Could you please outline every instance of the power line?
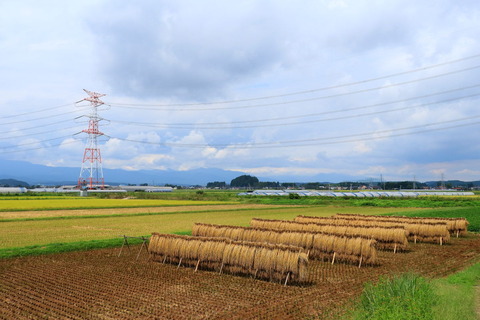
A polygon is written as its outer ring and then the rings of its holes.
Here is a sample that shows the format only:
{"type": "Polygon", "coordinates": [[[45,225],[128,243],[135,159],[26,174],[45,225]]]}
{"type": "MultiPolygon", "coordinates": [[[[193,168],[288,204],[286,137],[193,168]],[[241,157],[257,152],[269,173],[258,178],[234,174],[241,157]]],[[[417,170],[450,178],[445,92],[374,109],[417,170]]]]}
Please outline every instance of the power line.
{"type": "MultiPolygon", "coordinates": [[[[65,123],[65,121],[55,121],[57,122],[53,122],[40,125],[25,128],[21,128],[21,130],[26,131],[24,130],[29,130],[34,129],[41,128],[58,124],[63,123],[65,123]]],[[[0,134],[4,134],[12,132],[10,131],[2,131],[4,132],[0,132],[0,134]]]]}
{"type": "Polygon", "coordinates": [[[35,113],[45,112],[46,111],[66,107],[74,104],[72,103],[68,103],[70,104],[61,105],[53,107],[41,109],[39,110],[31,111],[19,114],[11,115],[7,116],[3,116],[1,117],[5,119],[8,118],[18,117],[20,116],[29,115],[35,113]]]}
{"type": "Polygon", "coordinates": [[[0,137],[0,140],[6,140],[13,139],[22,138],[26,137],[39,135],[53,133],[53,132],[66,131],[64,130],[74,131],[76,131],[72,129],[80,129],[80,127],[70,127],[72,126],[65,128],[60,128],[53,130],[46,131],[34,133],[20,135],[14,136],[0,137]]]}
{"type": "Polygon", "coordinates": [[[451,123],[475,119],[480,117],[480,115],[477,115],[468,117],[414,126],[378,131],[333,137],[325,137],[309,139],[279,141],[275,142],[258,143],[226,144],[192,144],[170,143],[158,143],[108,136],[109,138],[123,141],[146,144],[162,146],[195,148],[216,147],[224,147],[246,149],[253,148],[276,147],[308,146],[298,143],[304,143],[321,142],[317,144],[329,144],[351,142],[358,142],[366,140],[385,138],[391,136],[395,136],[408,135],[425,132],[442,130],[478,124],[479,122],[470,123],[440,128],[427,129],[420,131],[408,133],[402,133],[394,135],[389,135],[382,137],[378,137],[378,134],[387,134],[393,132],[402,131],[451,123]],[[363,136],[368,136],[371,135],[377,135],[377,137],[361,139],[353,139],[355,140],[325,142],[325,140],[332,140],[363,136]]]}
{"type": "Polygon", "coordinates": [[[122,108],[161,111],[197,111],[220,110],[228,110],[241,109],[256,108],[270,106],[286,105],[287,104],[300,103],[340,97],[356,94],[374,91],[382,89],[390,88],[404,85],[433,79],[454,74],[465,72],[480,68],[480,64],[472,67],[462,69],[449,72],[402,82],[380,86],[378,87],[370,88],[347,92],[334,94],[311,98],[280,102],[251,105],[247,105],[232,107],[199,108],[177,108],[173,109],[169,108],[154,108],[138,107],[124,106],[117,104],[108,104],[111,106],[122,108]]]}
{"type": "Polygon", "coordinates": [[[15,148],[21,146],[36,144],[50,141],[72,137],[72,135],[67,135],[65,136],[57,137],[44,140],[41,140],[27,143],[19,144],[18,144],[14,146],[1,147],[4,149],[15,148]]]}
{"type": "MultiPolygon", "coordinates": [[[[211,102],[195,103],[185,104],[143,104],[140,106],[191,106],[202,105],[225,104],[243,102],[276,98],[310,93],[335,89],[371,82],[408,74],[427,70],[451,64],[473,59],[480,57],[480,54],[474,55],[441,63],[424,67],[378,77],[338,85],[330,86],[307,90],[294,92],[283,94],[267,96],[252,98],[232,100],[221,101],[211,102]]],[[[138,104],[131,104],[111,102],[107,102],[107,104],[121,105],[126,106],[138,106],[138,104]]]]}
{"type": "MultiPolygon", "coordinates": [[[[270,145],[261,145],[261,143],[237,144],[228,145],[214,144],[209,145],[193,144],[158,143],[119,138],[105,135],[107,138],[122,140],[122,141],[146,144],[163,146],[196,148],[215,147],[222,147],[236,149],[246,149],[269,148],[301,147],[323,145],[339,144],[377,140],[394,137],[413,135],[421,133],[439,131],[463,127],[475,125],[479,125],[480,121],[470,123],[455,125],[439,128],[426,129],[414,132],[401,133],[381,136],[368,137],[361,139],[355,139],[336,141],[320,141],[338,138],[343,138],[341,137],[320,138],[301,140],[295,140],[303,144],[288,144],[281,145],[282,142],[278,142],[270,143],[270,145]]],[[[4,154],[55,148],[54,147],[81,142],[80,140],[72,140],[54,145],[10,151],[2,151],[4,154]]],[[[394,131],[399,130],[405,130],[408,128],[399,128],[401,129],[396,129],[374,132],[343,136],[344,137],[351,137],[365,135],[369,135],[394,131]]],[[[471,118],[465,118],[445,122],[470,120],[471,118]]],[[[443,123],[443,122],[422,125],[424,126],[437,125],[443,123]]],[[[474,118],[479,118],[480,116],[475,116],[474,118]]],[[[423,127],[421,126],[416,126],[416,128],[423,127]]],[[[290,143],[294,141],[286,141],[290,143]]]]}
{"type": "Polygon", "coordinates": [[[331,118],[316,119],[296,122],[271,124],[255,125],[232,126],[231,124],[248,123],[255,123],[272,121],[277,120],[286,120],[302,118],[348,111],[370,108],[378,106],[403,102],[412,100],[413,98],[394,101],[345,109],[302,115],[272,119],[252,120],[231,122],[209,123],[160,124],[154,123],[137,122],[117,120],[111,120],[111,122],[129,125],[136,125],[159,128],[179,129],[192,130],[190,129],[213,130],[249,128],[277,127],[280,126],[299,125],[303,125],[307,123],[312,123],[330,121],[341,120],[353,118],[401,111],[450,102],[480,96],[480,93],[477,93],[464,96],[448,99],[433,102],[386,110],[342,116],[331,118]],[[216,124],[226,125],[230,126],[216,127],[206,127],[202,125],[218,125],[216,124]]]}
{"type": "MultiPolygon", "coordinates": [[[[389,135],[369,137],[362,139],[356,139],[337,141],[327,142],[313,143],[307,144],[287,145],[281,147],[299,147],[319,145],[339,144],[344,143],[362,142],[367,141],[384,139],[385,138],[405,136],[412,135],[429,132],[439,131],[457,128],[469,126],[476,125],[480,124],[480,121],[476,122],[458,125],[454,125],[446,127],[438,128],[427,129],[413,132],[393,134],[389,135]]],[[[266,148],[271,148],[276,146],[266,146],[266,148]]],[[[262,146],[257,148],[263,148],[262,146]]]]}
{"type": "Polygon", "coordinates": [[[39,120],[52,118],[74,113],[81,111],[82,110],[73,110],[75,111],[63,112],[65,113],[60,113],[53,115],[41,117],[22,120],[6,123],[0,123],[0,125],[6,125],[22,123],[39,120]]]}
{"type": "Polygon", "coordinates": [[[2,151],[2,154],[16,153],[30,151],[46,149],[49,149],[57,147],[68,144],[78,143],[82,141],[79,140],[70,140],[72,141],[68,141],[53,145],[48,146],[44,146],[32,148],[23,149],[19,150],[7,151],[2,151]]]}

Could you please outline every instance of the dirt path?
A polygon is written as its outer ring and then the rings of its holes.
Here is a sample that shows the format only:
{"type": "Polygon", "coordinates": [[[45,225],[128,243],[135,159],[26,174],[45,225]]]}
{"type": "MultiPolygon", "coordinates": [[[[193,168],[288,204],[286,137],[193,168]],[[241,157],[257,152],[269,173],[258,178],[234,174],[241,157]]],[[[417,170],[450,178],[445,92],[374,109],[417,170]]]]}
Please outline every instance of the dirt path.
{"type": "Polygon", "coordinates": [[[99,209],[81,209],[71,210],[73,209],[57,210],[31,211],[22,211],[0,212],[0,219],[10,219],[33,218],[53,217],[70,216],[110,215],[117,214],[146,213],[158,213],[179,212],[223,210],[253,209],[272,208],[278,208],[278,205],[246,204],[233,204],[231,205],[202,205],[180,206],[148,207],[117,208],[99,209]]]}

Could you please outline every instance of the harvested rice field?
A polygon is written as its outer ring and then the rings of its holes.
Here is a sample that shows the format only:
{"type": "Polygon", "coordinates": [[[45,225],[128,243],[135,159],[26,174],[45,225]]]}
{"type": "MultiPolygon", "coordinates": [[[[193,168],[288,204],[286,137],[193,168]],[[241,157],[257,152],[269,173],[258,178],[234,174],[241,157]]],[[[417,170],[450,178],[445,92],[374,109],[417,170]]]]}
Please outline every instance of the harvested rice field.
{"type": "Polygon", "coordinates": [[[0,220],[0,249],[14,248],[37,245],[44,245],[52,243],[66,243],[78,241],[82,241],[112,239],[124,234],[132,236],[146,236],[154,232],[172,233],[179,232],[189,232],[195,222],[214,223],[247,226],[253,217],[288,219],[292,219],[299,214],[307,215],[324,215],[328,216],[338,213],[349,213],[368,212],[374,214],[378,214],[390,212],[406,212],[410,208],[371,208],[367,209],[352,207],[301,207],[246,204],[238,204],[234,205],[228,205],[165,207],[148,208],[144,207],[132,208],[97,209],[45,211],[0,212],[0,217],[6,217],[0,220]]]}
{"type": "MultiPolygon", "coordinates": [[[[358,217],[354,227],[344,218],[331,217],[340,214],[428,214],[429,208],[373,206],[319,206],[283,204],[279,205],[197,201],[131,201],[127,199],[102,202],[73,201],[69,204],[61,199],[46,199],[35,201],[5,201],[0,209],[0,275],[0,319],[273,319],[337,318],[358,297],[366,281],[374,281],[383,275],[413,272],[431,278],[446,276],[480,260],[480,235],[453,226],[447,230],[447,221],[426,221],[430,225],[441,224],[445,232],[440,243],[435,239],[429,242],[409,226],[414,222],[386,221],[365,222],[358,217]],[[120,248],[124,235],[136,237],[150,235],[158,232],[149,245],[150,253],[138,245],[120,248]],[[275,226],[253,226],[255,220],[266,221],[290,220],[279,224],[284,226],[305,225],[297,230],[277,230],[275,226]],[[310,222],[293,222],[300,216],[314,216],[310,222]],[[406,242],[406,234],[418,236],[419,243],[406,242]],[[356,229],[350,235],[347,229],[356,229]]],[[[479,229],[473,209],[448,210],[448,216],[467,213],[474,231],[479,229]]]]}
{"type": "Polygon", "coordinates": [[[361,267],[347,264],[309,260],[307,283],[300,285],[287,285],[255,279],[251,276],[239,276],[206,270],[200,265],[199,270],[194,273],[194,267],[178,267],[174,264],[149,261],[149,256],[144,249],[136,261],[140,246],[124,249],[118,258],[120,248],[106,249],[0,260],[0,319],[46,318],[93,319],[300,319],[316,317],[334,319],[351,300],[360,294],[364,282],[377,279],[381,275],[405,272],[414,272],[432,278],[445,276],[478,261],[480,254],[480,235],[469,233],[466,237],[454,238],[447,244],[442,246],[426,243],[409,244],[409,251],[395,254],[389,251],[378,251],[378,265],[361,267]]]}
{"type": "Polygon", "coordinates": [[[201,201],[179,200],[163,200],[143,199],[131,199],[127,198],[123,199],[105,199],[83,198],[53,199],[22,199],[19,201],[13,198],[8,200],[2,199],[0,202],[0,211],[13,211],[36,210],[47,210],[70,209],[81,209],[85,208],[89,209],[96,208],[114,208],[137,207],[150,207],[171,206],[194,205],[205,205],[224,204],[227,202],[215,201],[201,201]]]}
{"type": "Polygon", "coordinates": [[[192,203],[189,205],[143,207],[126,207],[99,209],[80,209],[70,210],[66,209],[50,210],[35,210],[13,211],[0,211],[0,220],[31,219],[39,219],[65,217],[87,217],[110,216],[114,216],[134,214],[157,213],[201,212],[203,211],[207,212],[211,211],[232,210],[261,209],[272,208],[278,208],[279,206],[272,205],[250,204],[233,204],[225,205],[224,203],[220,204],[209,204],[197,205],[196,203],[192,203]]]}

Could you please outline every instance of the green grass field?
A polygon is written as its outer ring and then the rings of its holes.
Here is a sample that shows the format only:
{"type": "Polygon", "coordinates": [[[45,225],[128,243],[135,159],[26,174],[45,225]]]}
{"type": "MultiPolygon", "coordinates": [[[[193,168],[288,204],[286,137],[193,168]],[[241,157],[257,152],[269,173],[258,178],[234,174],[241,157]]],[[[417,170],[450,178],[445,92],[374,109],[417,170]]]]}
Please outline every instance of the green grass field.
{"type": "Polygon", "coordinates": [[[447,217],[445,218],[454,217],[462,217],[467,219],[470,223],[468,227],[469,231],[476,232],[480,232],[480,208],[474,207],[468,207],[466,208],[447,208],[449,209],[442,208],[427,210],[407,212],[403,215],[409,216],[420,217],[447,217]]]}
{"type": "Polygon", "coordinates": [[[480,280],[480,263],[476,263],[464,270],[444,278],[429,280],[414,274],[407,274],[399,275],[393,278],[383,278],[377,284],[370,283],[366,284],[363,292],[354,309],[348,312],[343,320],[354,320],[369,319],[373,320],[390,319],[410,319],[453,320],[459,319],[466,320],[473,320],[478,319],[475,310],[475,289],[480,280]]]}

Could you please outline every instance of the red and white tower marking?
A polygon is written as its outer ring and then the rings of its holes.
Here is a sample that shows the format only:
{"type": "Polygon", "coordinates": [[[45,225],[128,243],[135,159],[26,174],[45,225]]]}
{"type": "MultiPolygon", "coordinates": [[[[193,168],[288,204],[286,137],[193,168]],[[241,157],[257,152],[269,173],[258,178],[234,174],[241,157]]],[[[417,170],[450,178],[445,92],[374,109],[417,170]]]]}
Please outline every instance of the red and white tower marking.
{"type": "Polygon", "coordinates": [[[104,120],[98,116],[98,107],[104,104],[99,98],[106,95],[83,89],[90,96],[79,101],[88,101],[91,105],[91,112],[87,116],[89,119],[89,124],[88,129],[81,131],[88,134],[88,140],[84,152],[83,160],[78,182],[78,187],[80,188],[93,189],[104,188],[104,179],[103,174],[101,153],[98,145],[97,138],[104,135],[99,129],[99,121],[104,120]]]}

